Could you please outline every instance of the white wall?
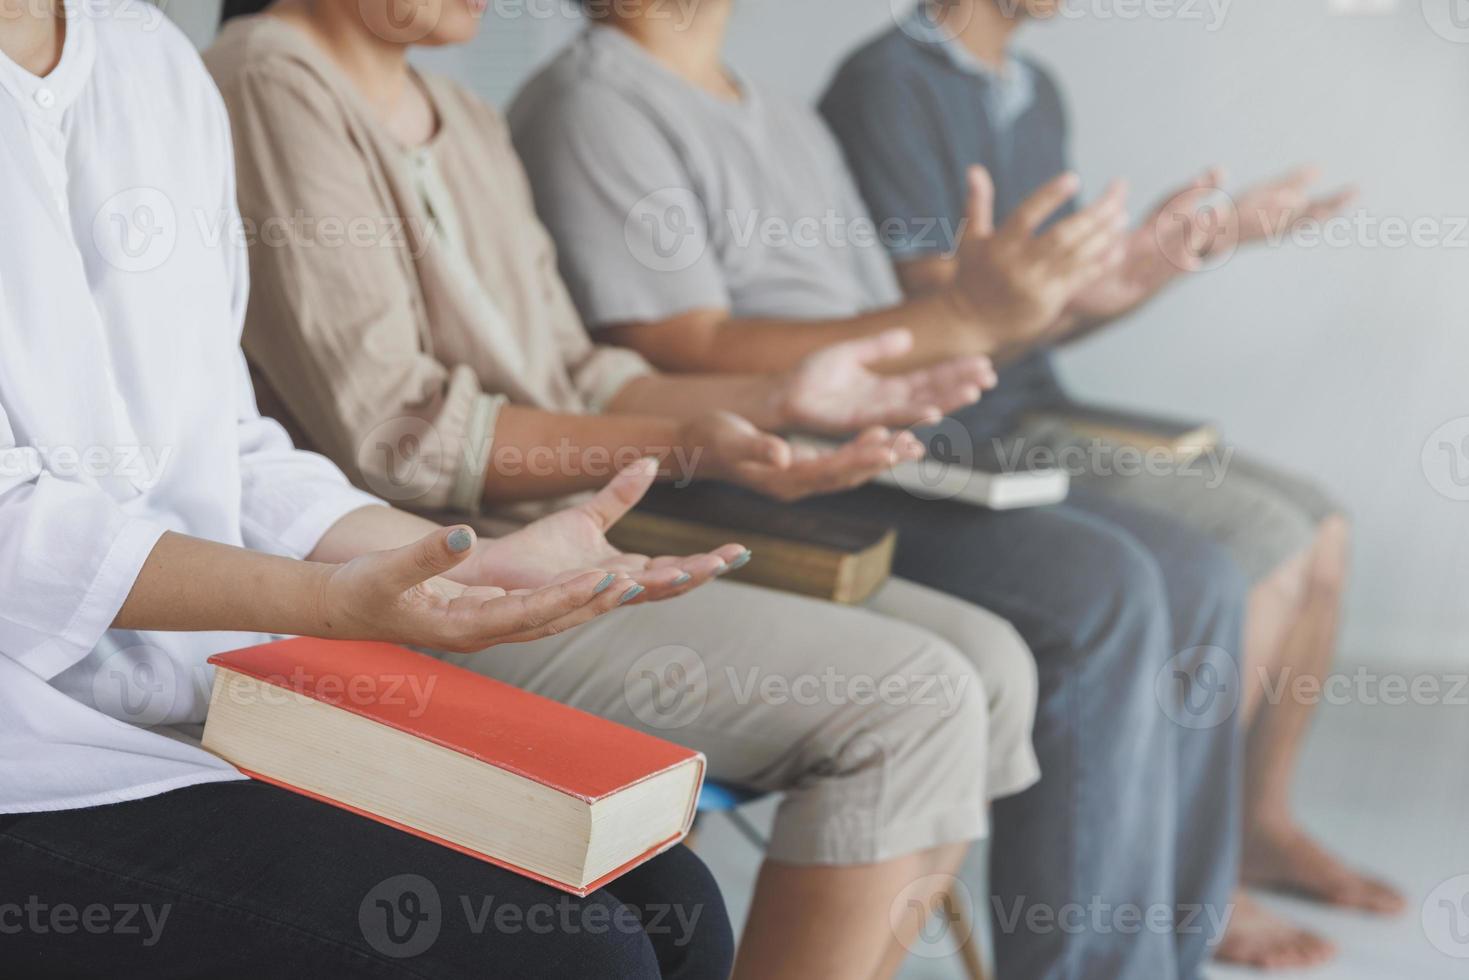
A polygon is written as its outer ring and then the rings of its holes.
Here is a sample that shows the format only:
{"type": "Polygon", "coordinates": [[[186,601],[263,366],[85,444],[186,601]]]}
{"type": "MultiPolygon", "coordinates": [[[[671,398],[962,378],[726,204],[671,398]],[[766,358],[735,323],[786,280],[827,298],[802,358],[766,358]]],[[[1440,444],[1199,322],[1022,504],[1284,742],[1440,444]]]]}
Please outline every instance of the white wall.
{"type": "MultiPolygon", "coordinates": [[[[1359,183],[1368,234],[1351,233],[1348,247],[1275,247],[1240,254],[1222,268],[1199,275],[1120,328],[1067,352],[1063,370],[1079,394],[1221,421],[1228,436],[1253,452],[1310,472],[1335,490],[1357,522],[1357,565],[1343,646],[1351,659],[1453,666],[1469,663],[1469,502],[1447,498],[1435,485],[1469,498],[1451,479],[1455,464],[1469,477],[1469,444],[1460,445],[1452,462],[1434,437],[1426,470],[1423,449],[1443,423],[1469,417],[1469,226],[1469,76],[1469,26],[1451,42],[1428,25],[1446,23],[1449,0],[1237,0],[1225,4],[1223,21],[1116,16],[1128,0],[1070,0],[1068,20],[1028,25],[1018,43],[1053,67],[1069,96],[1077,164],[1093,189],[1119,174],[1131,180],[1138,209],[1207,165],[1223,162],[1237,182],[1277,172],[1299,161],[1318,161],[1331,181],[1359,183]],[[1433,219],[1442,247],[1372,247],[1389,219],[1433,219]]],[[[815,98],[844,50],[892,22],[890,9],[907,9],[903,0],[823,0],[741,0],[730,55],[745,71],[794,94],[815,98]]],[[[1159,10],[1208,9],[1189,0],[1162,1],[1159,10]]],[[[1456,445],[1469,433],[1467,421],[1449,434],[1456,445]]]]}
{"type": "MultiPolygon", "coordinates": [[[[1357,521],[1358,557],[1345,646],[1352,658],[1450,665],[1469,663],[1469,504],[1444,497],[1434,484],[1458,492],[1437,441],[1426,472],[1423,447],[1442,423],[1469,415],[1469,230],[1461,230],[1455,247],[1278,247],[1238,256],[1224,268],[1199,275],[1130,323],[1066,355],[1065,372],[1083,395],[1221,420],[1229,436],[1254,451],[1313,473],[1336,490],[1357,521]]],[[[1068,9],[1086,16],[1029,27],[1020,42],[1055,68],[1070,96],[1077,163],[1093,188],[1115,174],[1129,177],[1139,206],[1210,163],[1224,162],[1238,180],[1267,175],[1304,159],[1320,162],[1332,180],[1360,183],[1367,220],[1432,218],[1444,237],[1469,215],[1469,43],[1451,43],[1429,28],[1423,9],[1441,19],[1452,0],[1228,0],[1220,29],[1183,17],[1122,19],[1117,12],[1143,7],[1139,0],[1071,0],[1068,9]],[[1377,15],[1342,13],[1376,7],[1397,8],[1377,15]]],[[[800,97],[813,98],[842,54],[905,9],[909,0],[738,0],[730,57],[749,74],[800,97]]],[[[575,29],[574,21],[523,14],[491,19],[476,47],[428,58],[500,101],[526,71],[575,29]]],[[[1153,0],[1153,10],[1207,10],[1205,0],[1153,0]]],[[[544,14],[558,0],[521,0],[544,14]]],[[[1469,447],[1457,461],[1469,475],[1469,447]]]]}

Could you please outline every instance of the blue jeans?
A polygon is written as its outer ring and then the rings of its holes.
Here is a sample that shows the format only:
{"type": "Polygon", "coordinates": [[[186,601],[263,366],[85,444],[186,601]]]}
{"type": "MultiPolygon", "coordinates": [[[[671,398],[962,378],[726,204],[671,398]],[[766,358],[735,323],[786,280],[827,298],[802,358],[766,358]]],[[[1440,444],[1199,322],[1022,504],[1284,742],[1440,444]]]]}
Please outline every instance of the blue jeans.
{"type": "Polygon", "coordinates": [[[1040,699],[1034,738],[1043,776],[1035,787],[995,805],[990,882],[999,973],[1020,980],[1195,980],[1210,952],[1234,886],[1238,857],[1241,742],[1232,714],[1217,724],[1191,724],[1163,694],[1179,678],[1191,683],[1190,652],[1203,647],[1238,661],[1247,583],[1219,545],[1166,517],[1081,489],[1064,506],[997,513],[947,501],[924,501],[892,488],[870,487],[803,505],[882,521],[900,529],[896,574],[973,602],[1009,620],[1031,646],[1039,667],[1040,699]]]}

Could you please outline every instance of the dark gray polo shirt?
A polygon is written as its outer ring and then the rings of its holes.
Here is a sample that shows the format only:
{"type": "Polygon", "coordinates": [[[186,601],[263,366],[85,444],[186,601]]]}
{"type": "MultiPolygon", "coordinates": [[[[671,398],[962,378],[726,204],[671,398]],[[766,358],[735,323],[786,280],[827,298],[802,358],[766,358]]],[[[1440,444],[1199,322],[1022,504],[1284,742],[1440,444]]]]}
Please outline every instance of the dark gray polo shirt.
{"type": "MultiPolygon", "coordinates": [[[[884,239],[896,260],[952,252],[966,210],[967,168],[977,164],[989,168],[996,186],[996,219],[999,224],[1038,187],[1069,167],[1066,117],[1060,93],[1048,73],[1029,59],[1011,58],[1003,74],[988,69],[928,20],[919,9],[907,20],[858,50],[842,65],[822,101],[821,111],[842,145],[861,192],[879,226],[910,228],[909,239],[884,239]]],[[[1002,368],[1000,387],[960,417],[976,436],[987,438],[1010,430],[1023,408],[1062,397],[1048,353],[1043,350],[1002,368]]]]}

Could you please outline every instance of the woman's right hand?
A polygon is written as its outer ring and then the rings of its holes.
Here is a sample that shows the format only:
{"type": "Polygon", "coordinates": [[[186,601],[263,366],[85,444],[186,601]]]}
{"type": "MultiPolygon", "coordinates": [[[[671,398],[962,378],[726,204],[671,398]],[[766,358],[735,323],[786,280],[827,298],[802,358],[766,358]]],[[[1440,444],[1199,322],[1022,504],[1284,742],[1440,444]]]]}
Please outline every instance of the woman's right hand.
{"type": "Polygon", "coordinates": [[[674,474],[675,478],[699,477],[725,480],[787,502],[862,486],[898,463],[920,459],[925,455],[921,442],[909,432],[894,432],[882,427],[869,428],[850,441],[829,451],[794,446],[781,438],[764,432],[742,417],[725,412],[714,412],[685,424],[682,436],[687,458],[695,464],[693,474],[674,474]]]}
{"type": "Polygon", "coordinates": [[[441,529],[404,548],[368,553],[341,565],[324,566],[317,599],[321,617],[330,638],[385,641],[422,646],[454,653],[470,653],[495,645],[530,641],[572,629],[616,608],[635,583],[628,575],[599,570],[586,572],[564,582],[533,590],[509,592],[498,588],[465,586],[440,577],[474,554],[475,533],[466,526],[441,529]]]}

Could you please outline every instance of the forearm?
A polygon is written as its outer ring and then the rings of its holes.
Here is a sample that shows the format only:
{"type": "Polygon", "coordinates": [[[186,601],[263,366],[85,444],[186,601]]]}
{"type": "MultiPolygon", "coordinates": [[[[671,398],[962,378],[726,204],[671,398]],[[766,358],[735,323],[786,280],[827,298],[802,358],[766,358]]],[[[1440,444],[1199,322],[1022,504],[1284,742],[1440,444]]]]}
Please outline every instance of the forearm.
{"type": "Polygon", "coordinates": [[[617,393],[607,407],[608,412],[629,415],[644,415],[686,421],[713,411],[727,411],[743,417],[763,430],[779,430],[787,425],[783,404],[787,383],[785,374],[703,374],[699,375],[647,375],[635,379],[617,393]]]}
{"type": "Polygon", "coordinates": [[[128,596],[112,625],[117,629],[168,631],[232,631],[330,636],[330,627],[320,602],[322,587],[333,566],[316,561],[302,561],[269,555],[171,532],[163,534],[144,564],[128,596]]]}
{"type": "Polygon", "coordinates": [[[872,337],[899,327],[910,330],[914,339],[912,352],[889,366],[895,370],[923,366],[951,358],[991,354],[996,347],[988,332],[966,312],[951,291],[942,291],[883,310],[835,320],[734,319],[726,311],[697,313],[659,324],[640,324],[608,328],[610,339],[639,351],[660,369],[675,373],[735,374],[782,373],[791,370],[805,358],[835,344],[872,337]]]}
{"type": "Polygon", "coordinates": [[[519,406],[507,406],[500,411],[485,479],[484,502],[490,504],[549,499],[604,486],[619,470],[643,457],[657,458],[666,470],[682,472],[697,463],[681,443],[681,423],[674,419],[643,415],[562,415],[519,406]]]}

